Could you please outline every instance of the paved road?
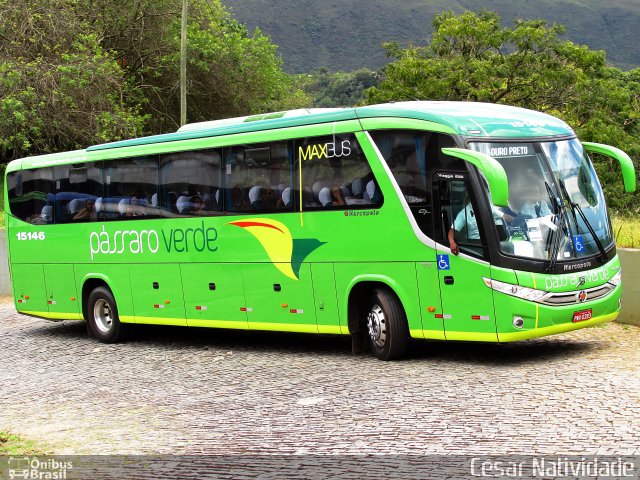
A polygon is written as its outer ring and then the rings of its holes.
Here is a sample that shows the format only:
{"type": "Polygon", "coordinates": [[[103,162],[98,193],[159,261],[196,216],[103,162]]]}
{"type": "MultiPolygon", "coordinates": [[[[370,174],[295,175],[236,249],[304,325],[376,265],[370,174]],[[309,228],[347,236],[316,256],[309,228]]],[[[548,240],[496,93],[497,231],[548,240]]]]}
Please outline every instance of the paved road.
{"type": "Polygon", "coordinates": [[[238,454],[271,453],[558,454],[640,454],[640,328],[616,324],[511,345],[478,345],[424,342],[413,342],[408,360],[388,364],[365,356],[351,356],[348,338],[190,329],[149,327],[128,343],[105,346],[87,337],[83,323],[76,322],[51,323],[17,315],[10,304],[0,304],[0,427],[48,443],[56,453],[139,453],[238,454]]]}

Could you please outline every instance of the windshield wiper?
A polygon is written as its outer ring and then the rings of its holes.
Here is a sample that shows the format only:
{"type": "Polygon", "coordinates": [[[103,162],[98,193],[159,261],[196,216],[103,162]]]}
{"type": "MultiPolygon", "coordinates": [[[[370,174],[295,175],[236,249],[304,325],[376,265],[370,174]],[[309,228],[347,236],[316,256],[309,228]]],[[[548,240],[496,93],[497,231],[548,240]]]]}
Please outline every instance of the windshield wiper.
{"type": "Polygon", "coordinates": [[[588,220],[583,210],[579,204],[572,202],[570,197],[567,191],[563,180],[559,180],[559,182],[562,192],[569,204],[577,227],[578,224],[575,212],[577,210],[579,214],[587,228],[590,234],[594,240],[600,252],[603,263],[606,263],[609,259],[607,254],[601,242],[591,224],[588,220]]]}
{"type": "Polygon", "coordinates": [[[552,242],[551,254],[548,265],[545,267],[545,271],[549,272],[553,270],[557,261],[557,257],[560,244],[560,236],[556,235],[556,231],[564,224],[564,214],[562,208],[559,204],[558,200],[547,181],[545,181],[545,187],[553,209],[554,215],[553,223],[556,228],[551,230],[548,240],[548,244],[552,242]]]}

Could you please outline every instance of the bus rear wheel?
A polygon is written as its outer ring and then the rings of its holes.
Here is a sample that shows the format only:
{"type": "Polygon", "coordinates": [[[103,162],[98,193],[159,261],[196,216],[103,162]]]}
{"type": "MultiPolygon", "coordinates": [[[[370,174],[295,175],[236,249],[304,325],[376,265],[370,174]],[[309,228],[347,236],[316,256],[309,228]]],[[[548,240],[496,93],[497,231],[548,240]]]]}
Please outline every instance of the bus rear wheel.
{"type": "Polygon", "coordinates": [[[406,316],[399,300],[393,293],[381,288],[372,290],[366,301],[364,312],[365,312],[364,324],[368,335],[372,351],[378,359],[387,361],[403,357],[407,350],[408,338],[408,330],[406,316]]]}
{"type": "Polygon", "coordinates": [[[90,294],[88,298],[87,309],[89,326],[94,336],[102,343],[115,343],[123,338],[125,330],[125,326],[120,323],[115,299],[112,293],[108,288],[102,287],[96,287],[90,294]]]}

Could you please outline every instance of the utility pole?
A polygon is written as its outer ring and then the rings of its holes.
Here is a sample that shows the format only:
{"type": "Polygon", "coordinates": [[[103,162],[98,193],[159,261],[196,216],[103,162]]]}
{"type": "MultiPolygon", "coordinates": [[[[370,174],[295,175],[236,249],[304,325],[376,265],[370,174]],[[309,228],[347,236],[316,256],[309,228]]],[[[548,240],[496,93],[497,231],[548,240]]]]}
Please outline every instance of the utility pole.
{"type": "Polygon", "coordinates": [[[187,87],[186,83],[187,67],[187,27],[188,5],[188,0],[182,0],[182,7],[181,31],[180,54],[180,126],[187,124],[187,87]]]}

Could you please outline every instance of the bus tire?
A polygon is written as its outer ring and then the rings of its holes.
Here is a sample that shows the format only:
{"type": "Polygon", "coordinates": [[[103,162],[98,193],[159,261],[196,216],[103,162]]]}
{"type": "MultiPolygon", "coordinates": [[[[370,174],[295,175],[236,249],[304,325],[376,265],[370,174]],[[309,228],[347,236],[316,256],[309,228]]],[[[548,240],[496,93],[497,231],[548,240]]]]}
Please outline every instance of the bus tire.
{"type": "Polygon", "coordinates": [[[94,289],[88,297],[87,308],[88,324],[94,336],[102,343],[116,343],[124,337],[126,327],[119,320],[118,312],[116,302],[112,292],[107,288],[102,286],[94,289]]]}
{"type": "Polygon", "coordinates": [[[403,357],[406,353],[408,342],[408,329],[406,316],[399,300],[393,293],[383,288],[374,288],[367,298],[364,311],[364,325],[368,335],[372,351],[378,359],[387,361],[403,357]]]}

